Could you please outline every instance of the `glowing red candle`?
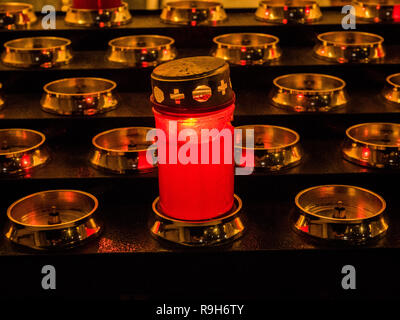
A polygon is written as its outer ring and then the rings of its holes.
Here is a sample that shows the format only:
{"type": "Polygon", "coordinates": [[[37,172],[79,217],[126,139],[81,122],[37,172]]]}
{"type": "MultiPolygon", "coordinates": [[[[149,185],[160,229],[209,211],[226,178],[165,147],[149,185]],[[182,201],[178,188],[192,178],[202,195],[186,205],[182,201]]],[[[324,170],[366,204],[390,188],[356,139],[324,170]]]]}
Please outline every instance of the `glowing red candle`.
{"type": "Polygon", "coordinates": [[[221,59],[210,57],[192,57],[173,61],[160,65],[153,71],[152,78],[153,94],[151,98],[156,122],[156,128],[165,134],[165,145],[158,139],[158,155],[160,206],[161,211],[166,215],[173,218],[183,220],[206,220],[220,216],[230,211],[234,202],[234,170],[233,147],[233,128],[230,122],[233,118],[234,106],[234,94],[230,85],[229,72],[229,66],[221,59]]]}
{"type": "Polygon", "coordinates": [[[120,7],[122,4],[121,0],[73,0],[73,4],[72,7],[78,9],[106,9],[120,7]]]}

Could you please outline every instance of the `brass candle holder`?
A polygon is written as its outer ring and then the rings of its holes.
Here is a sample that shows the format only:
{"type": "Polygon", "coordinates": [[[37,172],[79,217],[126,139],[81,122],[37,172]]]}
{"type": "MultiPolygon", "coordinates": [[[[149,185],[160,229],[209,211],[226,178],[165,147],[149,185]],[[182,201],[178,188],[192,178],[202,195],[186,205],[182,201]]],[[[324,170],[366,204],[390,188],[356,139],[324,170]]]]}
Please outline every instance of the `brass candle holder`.
{"type": "Polygon", "coordinates": [[[315,1],[291,0],[287,1],[283,0],[261,0],[255,13],[256,19],[262,21],[271,23],[288,24],[294,23],[307,24],[321,20],[322,16],[318,3],[315,1]]]}
{"type": "Polygon", "coordinates": [[[384,199],[376,193],[360,187],[344,185],[321,185],[304,190],[297,194],[295,198],[296,209],[296,220],[294,226],[296,231],[318,239],[333,241],[336,240],[345,243],[361,244],[378,237],[382,236],[388,228],[388,223],[385,214],[386,204],[384,199]]]}
{"type": "MultiPolygon", "coordinates": [[[[303,154],[303,152],[299,142],[300,141],[300,137],[298,133],[290,129],[282,127],[269,125],[248,125],[236,127],[236,130],[242,129],[241,142],[238,146],[236,142],[235,146],[236,159],[241,159],[237,165],[244,167],[252,165],[246,162],[246,159],[252,159],[249,161],[254,162],[254,168],[257,169],[273,171],[277,171],[298,165],[301,161],[303,154]],[[253,134],[254,140],[254,147],[250,148],[246,146],[246,130],[254,130],[253,134]]],[[[238,139],[235,138],[235,143],[238,139]]]]}
{"type": "Polygon", "coordinates": [[[206,1],[196,0],[190,1],[181,1],[167,2],[163,9],[160,17],[162,22],[172,24],[179,24],[183,25],[196,26],[204,24],[209,25],[215,25],[226,20],[227,16],[221,3],[216,1],[206,1]]]}
{"type": "Polygon", "coordinates": [[[55,67],[69,63],[72,58],[71,46],[71,42],[69,39],[56,37],[30,37],[28,38],[22,38],[9,41],[4,44],[5,49],[1,57],[2,61],[5,65],[13,67],[28,68],[36,67],[49,68],[55,67]]]}
{"type": "Polygon", "coordinates": [[[97,198],[90,194],[82,191],[74,190],[50,190],[36,193],[23,198],[15,202],[8,208],[7,213],[8,221],[5,230],[5,235],[10,241],[23,246],[39,250],[63,249],[77,246],[97,236],[102,228],[97,216],[98,202],[97,198]]]}
{"type": "Polygon", "coordinates": [[[213,42],[215,43],[215,47],[212,51],[213,56],[224,59],[233,64],[244,65],[251,65],[262,64],[276,60],[281,56],[281,50],[278,45],[279,39],[276,37],[271,35],[258,33],[233,33],[231,34],[226,34],[214,37],[213,42]]]}
{"type": "Polygon", "coordinates": [[[132,19],[128,6],[127,2],[122,2],[121,6],[115,8],[95,9],[84,9],[69,7],[66,13],[65,20],[66,24],[74,26],[87,27],[95,27],[104,28],[115,27],[123,25],[129,23],[132,19]]]}
{"type": "Polygon", "coordinates": [[[109,42],[109,48],[107,56],[107,59],[112,62],[121,64],[132,67],[144,67],[155,66],[161,63],[175,59],[177,53],[174,45],[175,39],[166,36],[154,35],[136,35],[134,36],[127,36],[114,39],[109,42]]]}
{"type": "Polygon", "coordinates": [[[297,74],[290,74],[277,77],[273,81],[274,86],[270,94],[272,103],[278,107],[297,112],[327,112],[343,106],[348,102],[348,96],[345,90],[345,82],[341,79],[330,75],[307,73],[301,73],[297,74]]]}
{"type": "Polygon", "coordinates": [[[364,166],[380,168],[400,168],[400,124],[392,123],[378,123],[364,123],[353,126],[346,130],[346,137],[342,149],[344,158],[350,161],[358,164],[364,166]]]}
{"type": "Polygon", "coordinates": [[[28,29],[38,20],[33,10],[33,6],[29,3],[15,2],[2,2],[0,5],[0,29],[2,28],[11,30],[20,29],[28,29]]]}
{"type": "Polygon", "coordinates": [[[154,141],[147,141],[146,138],[147,133],[154,128],[140,127],[127,127],[114,129],[103,132],[97,135],[92,139],[93,149],[90,155],[89,160],[92,165],[97,168],[114,173],[123,174],[135,172],[147,172],[152,170],[156,165],[156,156],[157,148],[152,145],[154,141]],[[152,161],[147,161],[147,154],[149,151],[152,157],[152,161]]]}
{"type": "Polygon", "coordinates": [[[393,74],[387,77],[386,80],[386,84],[384,88],[382,93],[385,99],[390,102],[398,104],[400,104],[400,73],[396,73],[398,74],[393,74]]]}
{"type": "Polygon", "coordinates": [[[361,1],[353,1],[352,5],[353,5],[356,11],[356,18],[365,21],[378,23],[381,22],[400,22],[400,2],[397,0],[363,0],[361,1]]]}
{"type": "Polygon", "coordinates": [[[118,106],[118,100],[115,93],[116,83],[110,80],[99,78],[82,77],[84,78],[68,78],[55,81],[49,83],[44,86],[44,94],[41,100],[41,106],[44,111],[64,115],[82,115],[89,116],[113,110],[118,106]]]}
{"type": "Polygon", "coordinates": [[[352,31],[336,31],[319,34],[318,37],[319,43],[315,46],[314,51],[316,57],[332,62],[345,63],[363,63],[376,62],[384,58],[386,54],[385,50],[382,44],[384,40],[381,36],[371,33],[352,31]]]}
{"type": "Polygon", "coordinates": [[[188,221],[175,219],[163,214],[160,208],[160,200],[158,196],[153,203],[152,208],[154,213],[150,219],[150,231],[152,236],[174,244],[178,244],[182,246],[193,247],[207,247],[225,244],[234,240],[242,236],[245,230],[244,223],[244,215],[242,211],[242,200],[236,195],[234,195],[234,205],[231,210],[222,216],[217,218],[201,221],[188,221]]]}
{"type": "Polygon", "coordinates": [[[49,153],[45,145],[46,138],[41,132],[28,129],[0,129],[0,174],[16,174],[29,172],[31,169],[42,166],[50,159],[49,153]]]}

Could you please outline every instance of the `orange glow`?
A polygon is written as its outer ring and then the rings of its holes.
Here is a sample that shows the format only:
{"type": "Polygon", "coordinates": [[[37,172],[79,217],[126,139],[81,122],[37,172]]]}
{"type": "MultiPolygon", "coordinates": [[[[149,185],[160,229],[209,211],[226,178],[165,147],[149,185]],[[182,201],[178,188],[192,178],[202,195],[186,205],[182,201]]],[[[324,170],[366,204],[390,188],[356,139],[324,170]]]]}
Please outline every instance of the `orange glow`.
{"type": "Polygon", "coordinates": [[[363,149],[362,147],[362,152],[361,156],[363,160],[368,160],[370,156],[370,149],[368,147],[364,147],[363,149]]]}
{"type": "Polygon", "coordinates": [[[159,230],[160,225],[160,221],[156,221],[152,228],[152,232],[155,234],[157,234],[159,230]]]}
{"type": "Polygon", "coordinates": [[[305,225],[307,226],[302,226],[301,225],[300,230],[304,232],[309,233],[309,226],[305,225]]]}
{"type": "Polygon", "coordinates": [[[392,16],[395,21],[399,21],[400,19],[400,5],[395,5],[393,9],[393,14],[392,16]]]}
{"type": "Polygon", "coordinates": [[[300,112],[304,110],[304,107],[299,105],[298,105],[294,107],[294,109],[296,112],[300,112]]]}
{"type": "Polygon", "coordinates": [[[21,160],[22,166],[25,167],[29,167],[31,165],[30,160],[30,159],[29,155],[24,155],[21,160]]]}
{"type": "Polygon", "coordinates": [[[86,103],[91,104],[93,103],[93,97],[86,97],[85,101],[86,99],[86,103]]]}

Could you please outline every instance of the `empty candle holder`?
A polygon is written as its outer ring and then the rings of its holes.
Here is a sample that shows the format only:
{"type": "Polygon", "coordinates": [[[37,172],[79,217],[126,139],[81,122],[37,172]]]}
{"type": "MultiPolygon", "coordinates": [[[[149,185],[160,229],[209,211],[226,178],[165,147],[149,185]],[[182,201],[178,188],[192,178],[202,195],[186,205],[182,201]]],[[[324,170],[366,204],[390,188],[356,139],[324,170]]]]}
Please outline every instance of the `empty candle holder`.
{"type": "Polygon", "coordinates": [[[231,34],[226,34],[215,37],[213,40],[215,47],[212,51],[212,55],[218,58],[221,58],[233,64],[244,65],[249,65],[262,64],[276,60],[281,56],[281,50],[278,45],[279,39],[276,37],[271,35],[258,33],[233,33],[231,34]]]}
{"type": "Polygon", "coordinates": [[[5,229],[5,235],[10,241],[23,246],[39,250],[63,249],[77,246],[97,236],[101,230],[101,224],[97,216],[98,202],[97,198],[90,194],[82,191],[74,190],[50,190],[32,194],[14,202],[7,210],[8,223],[5,229]]]}
{"type": "Polygon", "coordinates": [[[295,198],[296,212],[295,222],[294,226],[296,231],[318,239],[322,239],[331,241],[335,240],[345,243],[361,244],[378,237],[382,236],[388,228],[388,223],[385,214],[386,204],[384,199],[376,193],[360,187],[344,185],[321,185],[304,190],[297,194],[295,198]]]}
{"type": "Polygon", "coordinates": [[[61,65],[68,64],[72,58],[71,46],[71,42],[69,39],[56,37],[30,37],[28,38],[22,38],[9,41],[4,44],[5,49],[2,54],[1,58],[3,63],[8,66],[14,67],[27,68],[35,67],[48,68],[56,67],[61,65]]]}
{"type": "Polygon", "coordinates": [[[390,102],[398,104],[400,104],[400,73],[396,73],[398,74],[393,74],[387,77],[386,79],[386,83],[382,93],[385,99],[386,99],[390,102]]]}
{"type": "Polygon", "coordinates": [[[352,5],[354,6],[356,13],[356,18],[363,21],[379,23],[382,22],[400,22],[400,2],[395,0],[364,0],[362,1],[353,1],[352,5]]]}
{"type": "Polygon", "coordinates": [[[292,111],[299,112],[327,112],[343,106],[348,102],[348,96],[345,89],[345,82],[341,79],[330,75],[307,73],[301,73],[297,74],[290,74],[277,77],[273,81],[274,86],[270,95],[273,105],[292,111]]]}
{"type": "Polygon", "coordinates": [[[345,63],[362,63],[377,62],[385,57],[386,53],[383,44],[384,38],[378,35],[370,33],[353,31],[335,31],[320,34],[317,36],[319,43],[315,46],[314,51],[316,57],[332,62],[345,63]]]}
{"type": "Polygon", "coordinates": [[[41,106],[44,111],[64,115],[82,115],[89,116],[113,110],[118,106],[118,100],[115,93],[116,83],[110,80],[98,78],[83,77],[85,78],[68,78],[55,81],[49,83],[44,86],[44,93],[41,100],[41,106]]]}
{"type": "Polygon", "coordinates": [[[114,129],[103,132],[97,135],[92,139],[93,149],[89,158],[90,163],[97,168],[114,173],[123,174],[135,172],[146,172],[150,171],[157,165],[156,158],[157,148],[153,145],[154,141],[147,141],[146,137],[149,131],[154,128],[140,127],[127,127],[114,129]],[[150,162],[147,158],[147,154],[149,154],[150,162]]]}
{"type": "Polygon", "coordinates": [[[67,10],[65,18],[66,24],[74,26],[87,27],[95,27],[102,28],[117,27],[129,23],[132,19],[127,3],[119,1],[108,1],[109,3],[105,3],[106,1],[91,1],[95,3],[84,4],[85,1],[75,1],[67,10]]]}
{"type": "Polygon", "coordinates": [[[109,61],[133,67],[146,67],[155,66],[163,62],[169,61],[175,58],[177,53],[174,45],[175,39],[166,36],[154,35],[136,35],[134,36],[127,36],[114,39],[109,42],[109,48],[107,58],[109,61]]]}
{"type": "Polygon", "coordinates": [[[162,22],[172,24],[179,24],[192,26],[196,26],[204,24],[209,25],[215,25],[227,19],[227,16],[222,4],[216,1],[181,1],[167,2],[162,10],[160,18],[162,22]]]}
{"type": "Polygon", "coordinates": [[[380,168],[400,168],[400,124],[392,123],[378,123],[364,123],[353,126],[346,130],[346,137],[342,149],[344,158],[359,165],[380,168]]]}
{"type": "Polygon", "coordinates": [[[28,129],[16,129],[13,128],[9,129],[0,129],[0,174],[11,174],[28,173],[33,169],[45,165],[49,159],[49,153],[45,145],[46,138],[41,132],[28,129]]]}
{"type": "Polygon", "coordinates": [[[309,24],[321,20],[322,16],[318,3],[314,1],[291,0],[287,1],[281,0],[261,0],[255,13],[256,19],[262,21],[271,23],[288,24],[296,23],[299,24],[309,24]]]}
{"type": "Polygon", "coordinates": [[[241,136],[235,138],[235,159],[240,159],[237,165],[243,167],[250,167],[254,166],[255,169],[267,170],[272,171],[277,171],[295,166],[301,162],[303,152],[299,142],[300,138],[298,133],[290,129],[282,127],[269,125],[248,125],[236,127],[236,130],[241,130],[241,136]],[[250,147],[246,147],[246,130],[253,130],[252,136],[254,139],[254,146],[250,147]],[[238,145],[237,139],[241,140],[238,145]]]}
{"type": "Polygon", "coordinates": [[[28,29],[38,20],[34,12],[32,5],[28,3],[16,2],[2,2],[0,5],[0,29],[2,28],[11,30],[18,29],[28,29]]]}

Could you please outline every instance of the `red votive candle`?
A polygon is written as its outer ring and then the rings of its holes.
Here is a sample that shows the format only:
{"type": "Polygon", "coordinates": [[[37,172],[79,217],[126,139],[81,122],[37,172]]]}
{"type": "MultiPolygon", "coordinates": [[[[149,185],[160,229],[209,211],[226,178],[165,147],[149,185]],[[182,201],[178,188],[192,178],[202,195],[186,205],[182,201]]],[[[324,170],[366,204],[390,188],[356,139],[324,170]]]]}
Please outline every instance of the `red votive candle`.
{"type": "Polygon", "coordinates": [[[233,147],[233,128],[231,124],[234,110],[234,94],[231,87],[229,75],[229,66],[221,59],[210,57],[190,57],[169,62],[161,65],[154,70],[152,76],[153,94],[151,98],[157,129],[164,133],[165,141],[158,136],[158,157],[160,201],[159,206],[162,213],[169,217],[181,220],[195,221],[212,219],[227,213],[232,209],[234,202],[234,170],[233,147]]]}
{"type": "Polygon", "coordinates": [[[122,4],[121,0],[73,0],[73,4],[72,7],[76,9],[103,9],[116,8],[121,6],[122,4]]]}

